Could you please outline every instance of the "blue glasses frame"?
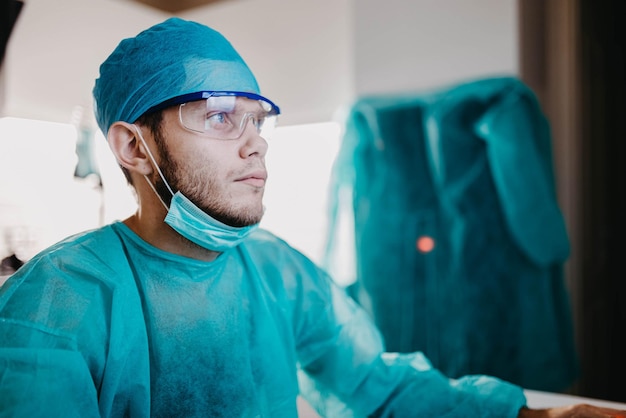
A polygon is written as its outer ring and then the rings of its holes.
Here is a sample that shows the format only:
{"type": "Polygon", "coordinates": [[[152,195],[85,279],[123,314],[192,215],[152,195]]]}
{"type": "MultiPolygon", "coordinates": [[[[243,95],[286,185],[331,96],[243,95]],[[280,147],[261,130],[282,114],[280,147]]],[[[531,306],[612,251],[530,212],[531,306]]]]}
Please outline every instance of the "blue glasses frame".
{"type": "Polygon", "coordinates": [[[162,110],[166,108],[193,101],[205,99],[212,97],[229,96],[244,97],[249,99],[262,101],[272,106],[268,114],[273,115],[280,115],[280,108],[275,103],[263,96],[254,93],[234,91],[200,91],[198,92],[190,93],[174,97],[152,107],[145,112],[146,114],[162,110]]]}

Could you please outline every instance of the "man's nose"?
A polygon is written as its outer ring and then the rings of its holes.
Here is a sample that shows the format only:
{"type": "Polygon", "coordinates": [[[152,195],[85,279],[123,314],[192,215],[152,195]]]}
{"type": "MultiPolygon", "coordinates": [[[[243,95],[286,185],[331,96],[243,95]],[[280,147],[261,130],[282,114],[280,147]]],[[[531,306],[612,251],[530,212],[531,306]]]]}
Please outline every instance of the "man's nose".
{"type": "Polygon", "coordinates": [[[245,121],[243,121],[244,126],[243,127],[242,138],[244,143],[241,149],[241,154],[242,158],[246,158],[258,153],[259,157],[264,157],[268,148],[268,144],[265,138],[261,136],[252,116],[253,115],[247,115],[245,121]]]}

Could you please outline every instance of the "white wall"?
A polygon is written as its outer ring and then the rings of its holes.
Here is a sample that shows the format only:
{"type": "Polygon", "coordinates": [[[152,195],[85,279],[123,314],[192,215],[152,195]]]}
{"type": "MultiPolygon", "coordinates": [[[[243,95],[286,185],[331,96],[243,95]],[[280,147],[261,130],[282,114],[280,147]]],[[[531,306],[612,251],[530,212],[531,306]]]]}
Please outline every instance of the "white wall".
{"type": "Polygon", "coordinates": [[[517,20],[516,0],[386,0],[382,3],[377,0],[358,0],[355,4],[355,71],[354,75],[355,91],[359,94],[417,91],[443,86],[473,78],[504,74],[511,75],[518,73],[517,20]]]}
{"type": "Polygon", "coordinates": [[[75,106],[91,107],[92,100],[91,93],[100,63],[112,50],[121,38],[134,35],[141,28],[154,23],[167,15],[134,3],[106,0],[24,0],[24,6],[11,35],[4,64],[6,94],[3,114],[11,116],[69,123],[75,106]]]}
{"type": "MultiPolygon", "coordinates": [[[[241,53],[256,74],[263,92],[279,104],[285,114],[280,123],[287,124],[329,120],[336,105],[352,95],[350,39],[351,29],[350,0],[318,0],[314,2],[293,2],[285,0],[232,0],[211,7],[194,9],[178,16],[208,24],[223,32],[241,53]]],[[[91,107],[91,91],[101,63],[122,38],[131,36],[169,16],[147,6],[127,1],[113,0],[26,0],[10,41],[5,62],[6,83],[5,115],[68,122],[75,105],[91,107]]]]}
{"type": "MultiPolygon", "coordinates": [[[[357,94],[425,89],[472,77],[500,73],[517,72],[516,0],[318,0],[309,2],[282,0],[230,0],[213,6],[195,8],[179,16],[210,25],[223,32],[239,50],[258,77],[263,92],[277,102],[285,112],[280,122],[286,125],[330,120],[338,107],[350,103],[357,94]]],[[[155,9],[129,1],[113,0],[24,0],[25,4],[11,37],[3,70],[6,93],[3,115],[69,122],[75,105],[91,107],[91,91],[100,64],[119,41],[169,16],[155,9]]]]}

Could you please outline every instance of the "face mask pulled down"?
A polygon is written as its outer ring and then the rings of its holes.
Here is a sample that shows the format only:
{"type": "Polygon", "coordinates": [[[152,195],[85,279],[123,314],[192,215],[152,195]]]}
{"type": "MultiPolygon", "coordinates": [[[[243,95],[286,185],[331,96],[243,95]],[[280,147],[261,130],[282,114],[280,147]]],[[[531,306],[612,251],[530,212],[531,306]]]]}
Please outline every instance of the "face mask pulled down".
{"type": "Polygon", "coordinates": [[[199,208],[178,190],[175,194],[162,173],[144,139],[139,128],[134,125],[139,137],[146,149],[147,153],[159,175],[168,189],[172,196],[169,208],[161,198],[150,180],[144,175],[146,180],[168,212],[164,221],[166,223],[181,235],[190,241],[204,248],[212,251],[223,252],[237,246],[253,231],[258,228],[258,224],[242,227],[235,227],[227,225],[215,219],[199,208]]]}

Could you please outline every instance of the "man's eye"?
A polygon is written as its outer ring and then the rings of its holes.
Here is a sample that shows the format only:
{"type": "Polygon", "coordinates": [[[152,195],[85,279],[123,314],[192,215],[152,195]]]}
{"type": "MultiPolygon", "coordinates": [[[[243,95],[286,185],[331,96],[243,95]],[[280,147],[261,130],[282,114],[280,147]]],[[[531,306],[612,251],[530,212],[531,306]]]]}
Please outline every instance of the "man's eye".
{"type": "Polygon", "coordinates": [[[207,114],[205,121],[205,125],[213,129],[224,129],[229,125],[229,121],[226,113],[220,112],[219,113],[207,114]]]}
{"type": "Polygon", "coordinates": [[[257,129],[261,129],[268,115],[265,113],[261,113],[263,114],[258,114],[253,116],[253,122],[257,129]]]}

